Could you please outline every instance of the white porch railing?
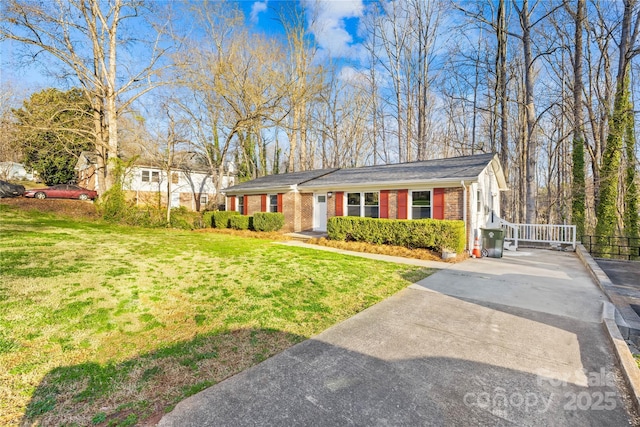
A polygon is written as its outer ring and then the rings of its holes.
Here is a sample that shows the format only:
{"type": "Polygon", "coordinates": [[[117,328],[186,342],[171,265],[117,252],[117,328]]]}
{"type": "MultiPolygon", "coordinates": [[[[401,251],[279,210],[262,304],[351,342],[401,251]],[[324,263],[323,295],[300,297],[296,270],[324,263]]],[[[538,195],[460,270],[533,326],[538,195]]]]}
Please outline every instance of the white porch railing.
{"type": "Polygon", "coordinates": [[[555,244],[562,245],[571,245],[575,251],[576,245],[576,225],[559,225],[537,224],[518,224],[510,223],[494,214],[494,224],[496,221],[505,232],[504,239],[513,241],[516,249],[517,249],[519,242],[547,243],[551,245],[555,244]]]}

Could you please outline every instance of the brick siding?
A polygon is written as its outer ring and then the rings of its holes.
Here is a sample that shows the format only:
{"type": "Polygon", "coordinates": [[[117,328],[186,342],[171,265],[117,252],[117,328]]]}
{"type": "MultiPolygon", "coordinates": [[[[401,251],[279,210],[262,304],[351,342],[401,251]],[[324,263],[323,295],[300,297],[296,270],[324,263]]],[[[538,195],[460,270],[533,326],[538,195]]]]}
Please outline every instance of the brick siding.
{"type": "Polygon", "coordinates": [[[247,195],[249,196],[245,196],[245,204],[247,204],[248,208],[247,214],[250,216],[257,212],[261,212],[262,203],[261,196],[262,195],[247,195]]]}
{"type": "Polygon", "coordinates": [[[336,216],[336,211],[335,206],[336,196],[334,193],[331,198],[327,197],[327,219],[331,218],[336,216]]]}
{"type": "Polygon", "coordinates": [[[444,219],[451,220],[462,220],[464,216],[463,215],[463,208],[464,198],[463,189],[455,187],[453,188],[445,188],[444,201],[444,219]]]}
{"type": "Polygon", "coordinates": [[[300,231],[311,231],[313,228],[313,220],[314,198],[313,193],[300,193],[301,200],[301,204],[300,231]]]}
{"type": "Polygon", "coordinates": [[[397,192],[396,190],[393,190],[389,191],[389,201],[388,208],[389,206],[388,218],[391,219],[397,219],[397,192]]]}
{"type": "Polygon", "coordinates": [[[293,192],[283,193],[283,213],[285,217],[285,224],[282,230],[287,232],[300,231],[295,229],[296,227],[296,218],[299,214],[298,204],[299,194],[293,192]]]}

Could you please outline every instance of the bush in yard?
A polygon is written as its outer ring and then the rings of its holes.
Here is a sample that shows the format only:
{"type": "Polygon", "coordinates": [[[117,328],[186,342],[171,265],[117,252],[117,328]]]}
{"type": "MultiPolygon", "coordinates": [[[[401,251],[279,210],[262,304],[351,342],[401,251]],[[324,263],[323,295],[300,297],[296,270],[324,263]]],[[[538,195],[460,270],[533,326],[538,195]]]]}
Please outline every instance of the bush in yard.
{"type": "Polygon", "coordinates": [[[202,214],[202,218],[203,228],[206,228],[213,227],[213,215],[216,211],[204,211],[202,214]]]}
{"type": "Polygon", "coordinates": [[[244,230],[253,229],[253,217],[249,216],[241,215],[232,215],[229,219],[230,228],[238,230],[244,230]]]}
{"type": "Polygon", "coordinates": [[[174,228],[190,230],[195,229],[202,228],[202,217],[200,213],[188,210],[186,207],[182,206],[180,207],[171,209],[170,222],[170,226],[174,228]]]}
{"type": "Polygon", "coordinates": [[[266,212],[260,212],[253,215],[253,230],[258,231],[271,232],[280,230],[284,225],[284,216],[282,213],[266,212]]]}
{"type": "Polygon", "coordinates": [[[217,211],[212,213],[212,227],[217,228],[230,228],[230,217],[241,215],[236,211],[217,211]]]}
{"type": "Polygon", "coordinates": [[[333,240],[358,241],[376,244],[384,244],[402,246],[409,248],[425,248],[440,252],[446,249],[460,253],[464,251],[465,244],[464,221],[426,219],[418,220],[398,220],[352,217],[333,217],[328,220],[327,229],[329,238],[333,240]]]}
{"type": "Polygon", "coordinates": [[[115,163],[115,170],[114,168],[115,180],[111,188],[101,195],[96,204],[98,211],[104,220],[112,222],[122,222],[131,216],[135,214],[135,207],[131,203],[127,202],[123,188],[123,179],[125,167],[127,166],[124,162],[118,159],[112,159],[111,162],[115,163]]]}

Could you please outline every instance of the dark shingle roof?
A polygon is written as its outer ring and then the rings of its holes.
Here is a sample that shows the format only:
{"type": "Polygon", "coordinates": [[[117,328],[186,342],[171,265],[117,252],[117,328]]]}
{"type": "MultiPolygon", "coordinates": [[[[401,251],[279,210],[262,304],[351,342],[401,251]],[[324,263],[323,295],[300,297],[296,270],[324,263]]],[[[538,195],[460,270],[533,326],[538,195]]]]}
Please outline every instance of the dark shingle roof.
{"type": "Polygon", "coordinates": [[[287,189],[293,186],[307,190],[374,185],[392,185],[398,183],[407,184],[440,181],[454,181],[475,179],[489,164],[496,155],[489,153],[468,156],[431,160],[343,169],[326,169],[267,176],[233,186],[224,191],[228,194],[238,194],[244,192],[270,191],[287,189]]]}
{"type": "Polygon", "coordinates": [[[224,190],[226,194],[233,194],[244,191],[249,191],[251,192],[263,190],[284,189],[292,186],[299,185],[306,182],[331,173],[339,169],[326,169],[279,174],[262,177],[235,185],[224,190]]]}
{"type": "Polygon", "coordinates": [[[429,181],[449,181],[475,178],[488,166],[495,154],[482,154],[478,155],[441,159],[404,163],[361,167],[359,168],[342,169],[299,186],[303,188],[362,185],[371,184],[424,182],[429,181]]]}

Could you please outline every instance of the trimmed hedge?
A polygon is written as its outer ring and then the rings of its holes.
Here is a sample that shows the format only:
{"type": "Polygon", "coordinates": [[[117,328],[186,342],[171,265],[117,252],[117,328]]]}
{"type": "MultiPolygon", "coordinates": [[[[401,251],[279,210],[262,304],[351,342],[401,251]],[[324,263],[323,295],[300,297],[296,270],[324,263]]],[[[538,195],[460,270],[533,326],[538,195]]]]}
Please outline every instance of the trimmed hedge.
{"type": "Polygon", "coordinates": [[[230,228],[230,218],[234,216],[240,216],[239,212],[235,211],[215,211],[212,215],[211,222],[211,226],[215,228],[230,228]]]}
{"type": "Polygon", "coordinates": [[[333,240],[358,241],[376,244],[384,244],[402,246],[409,248],[425,248],[440,252],[446,249],[459,253],[463,252],[466,245],[464,221],[426,219],[418,220],[396,220],[354,217],[333,217],[328,220],[327,229],[329,238],[333,240]]]}
{"type": "Polygon", "coordinates": [[[253,217],[249,216],[241,215],[233,215],[229,217],[229,224],[230,228],[238,230],[244,230],[253,229],[253,217]]]}
{"type": "Polygon", "coordinates": [[[204,228],[213,227],[213,215],[215,211],[204,211],[202,214],[203,226],[204,228]]]}
{"type": "Polygon", "coordinates": [[[284,216],[282,213],[266,212],[260,212],[253,215],[253,230],[258,231],[271,232],[280,230],[284,225],[284,216]]]}

